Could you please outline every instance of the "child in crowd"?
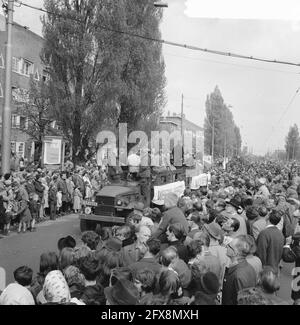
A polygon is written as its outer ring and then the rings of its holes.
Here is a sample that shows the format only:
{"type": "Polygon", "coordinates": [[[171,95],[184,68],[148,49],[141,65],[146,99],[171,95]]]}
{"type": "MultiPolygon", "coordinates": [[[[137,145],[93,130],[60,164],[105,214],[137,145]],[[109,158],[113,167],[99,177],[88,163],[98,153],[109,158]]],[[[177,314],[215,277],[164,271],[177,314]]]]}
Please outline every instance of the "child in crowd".
{"type": "Polygon", "coordinates": [[[75,187],[73,199],[74,199],[73,202],[73,208],[75,213],[81,212],[82,206],[82,193],[80,191],[79,187],[75,187]]]}
{"type": "Polygon", "coordinates": [[[63,191],[59,190],[56,195],[57,197],[57,213],[59,216],[60,212],[62,205],[62,192],[63,191]]]}
{"type": "Polygon", "coordinates": [[[34,229],[35,227],[35,221],[38,220],[39,220],[39,211],[40,207],[39,202],[39,196],[35,193],[31,193],[29,197],[29,208],[31,215],[32,218],[31,223],[31,229],[34,229]]]}

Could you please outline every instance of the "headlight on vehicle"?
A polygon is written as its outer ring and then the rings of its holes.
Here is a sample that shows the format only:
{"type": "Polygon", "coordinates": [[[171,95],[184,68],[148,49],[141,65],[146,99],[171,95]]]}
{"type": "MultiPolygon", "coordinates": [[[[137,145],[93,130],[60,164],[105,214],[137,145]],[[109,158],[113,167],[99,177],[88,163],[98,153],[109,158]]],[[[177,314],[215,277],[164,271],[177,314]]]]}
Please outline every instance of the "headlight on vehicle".
{"type": "Polygon", "coordinates": [[[91,211],[91,207],[85,207],[84,211],[86,215],[87,214],[91,214],[92,210],[91,211]]]}
{"type": "Polygon", "coordinates": [[[119,199],[116,204],[119,206],[123,205],[122,204],[122,200],[119,199]]]}

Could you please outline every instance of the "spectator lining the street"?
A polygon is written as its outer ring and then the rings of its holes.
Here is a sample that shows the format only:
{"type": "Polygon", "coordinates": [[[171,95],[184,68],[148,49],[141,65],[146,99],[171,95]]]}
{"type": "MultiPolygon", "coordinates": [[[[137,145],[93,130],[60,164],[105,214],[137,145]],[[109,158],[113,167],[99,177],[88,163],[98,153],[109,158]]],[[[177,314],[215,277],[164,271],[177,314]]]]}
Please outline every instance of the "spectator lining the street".
{"type": "Polygon", "coordinates": [[[96,232],[92,231],[87,231],[83,232],[81,239],[84,244],[89,247],[92,251],[96,250],[97,247],[100,241],[100,237],[96,232]]]}
{"type": "Polygon", "coordinates": [[[69,247],[64,247],[60,253],[59,258],[59,268],[64,274],[64,270],[69,266],[74,264],[75,260],[75,254],[74,249],[69,247]]]}
{"type": "Polygon", "coordinates": [[[14,278],[16,282],[8,285],[0,295],[0,305],[35,305],[34,299],[29,289],[32,279],[33,270],[26,266],[18,267],[14,272],[14,278]]]}

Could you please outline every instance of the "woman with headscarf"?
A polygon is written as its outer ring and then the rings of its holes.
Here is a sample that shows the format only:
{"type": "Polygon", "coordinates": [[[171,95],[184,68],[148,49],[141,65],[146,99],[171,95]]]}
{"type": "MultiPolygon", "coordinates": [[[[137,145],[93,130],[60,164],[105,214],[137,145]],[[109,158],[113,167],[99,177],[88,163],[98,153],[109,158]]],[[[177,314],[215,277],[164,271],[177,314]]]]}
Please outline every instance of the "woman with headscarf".
{"type": "Polygon", "coordinates": [[[45,279],[44,285],[43,286],[43,290],[44,304],[68,304],[85,305],[76,298],[71,298],[69,287],[61,271],[57,270],[49,272],[45,279]]]}

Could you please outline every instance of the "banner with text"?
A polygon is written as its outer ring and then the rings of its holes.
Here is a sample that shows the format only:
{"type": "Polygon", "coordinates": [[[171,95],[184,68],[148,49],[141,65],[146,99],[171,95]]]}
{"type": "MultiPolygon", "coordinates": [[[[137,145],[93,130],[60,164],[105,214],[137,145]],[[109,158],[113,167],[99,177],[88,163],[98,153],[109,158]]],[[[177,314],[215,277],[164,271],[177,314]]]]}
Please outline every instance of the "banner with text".
{"type": "Polygon", "coordinates": [[[166,195],[167,194],[171,192],[175,193],[178,197],[178,198],[182,196],[184,194],[185,186],[185,182],[183,181],[178,181],[180,182],[176,182],[159,186],[154,186],[154,196],[153,200],[164,200],[164,199],[166,195]]]}

